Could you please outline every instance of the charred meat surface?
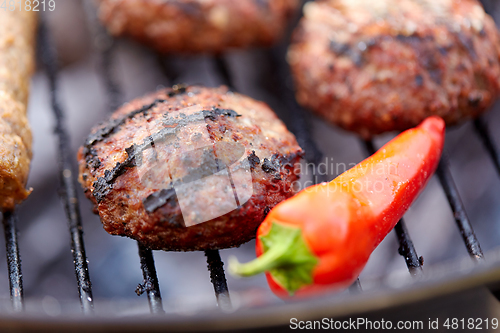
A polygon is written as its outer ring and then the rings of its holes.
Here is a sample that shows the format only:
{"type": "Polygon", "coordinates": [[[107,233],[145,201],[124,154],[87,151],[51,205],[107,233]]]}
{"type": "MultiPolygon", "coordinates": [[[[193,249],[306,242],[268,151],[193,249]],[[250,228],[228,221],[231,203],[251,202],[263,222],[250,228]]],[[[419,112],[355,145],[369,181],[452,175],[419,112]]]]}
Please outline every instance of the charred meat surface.
{"type": "Polygon", "coordinates": [[[288,59],[294,76],[298,101],[331,122],[349,130],[357,132],[366,138],[379,133],[392,130],[401,130],[418,125],[426,116],[439,115],[450,125],[478,115],[492,105],[500,90],[499,35],[492,19],[486,14],[478,1],[426,0],[325,0],[305,4],[304,16],[295,32],[288,53],[288,59]]]}
{"type": "Polygon", "coordinates": [[[293,183],[299,178],[294,169],[303,154],[294,137],[266,104],[230,91],[225,87],[214,88],[174,86],[134,100],[118,109],[109,120],[93,129],[78,153],[80,181],[88,198],[93,201],[106,231],[115,235],[129,236],[154,249],[181,251],[218,249],[237,246],[255,237],[256,230],[269,210],[278,203],[293,195],[293,183]]]}
{"type": "Polygon", "coordinates": [[[26,188],[32,154],[31,149],[32,137],[26,113],[28,99],[30,78],[34,68],[34,57],[36,22],[36,13],[29,11],[10,11],[0,10],[0,211],[12,210],[16,204],[25,199],[31,193],[26,188]]]}
{"type": "Polygon", "coordinates": [[[289,18],[298,6],[300,0],[144,0],[97,0],[100,19],[114,36],[129,36],[154,48],[161,53],[178,52],[220,52],[231,47],[268,46],[280,38],[288,22],[289,18]]]}

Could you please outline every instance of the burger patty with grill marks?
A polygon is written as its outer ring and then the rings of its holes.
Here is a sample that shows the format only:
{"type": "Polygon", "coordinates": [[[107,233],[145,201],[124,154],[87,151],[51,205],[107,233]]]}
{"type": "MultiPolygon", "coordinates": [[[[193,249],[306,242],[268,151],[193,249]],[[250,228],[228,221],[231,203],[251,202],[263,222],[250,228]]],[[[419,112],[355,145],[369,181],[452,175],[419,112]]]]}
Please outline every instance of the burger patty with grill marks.
{"type": "Polygon", "coordinates": [[[499,34],[491,17],[486,14],[478,0],[322,0],[305,4],[304,16],[294,34],[293,41],[288,52],[288,59],[294,76],[298,101],[331,122],[349,130],[357,132],[366,138],[385,131],[402,130],[415,126],[431,114],[441,116],[449,125],[477,116],[491,106],[500,91],[499,34]]]}
{"type": "Polygon", "coordinates": [[[238,246],[255,237],[256,230],[269,210],[278,203],[293,195],[293,184],[298,178],[295,168],[303,153],[295,138],[266,104],[230,91],[225,87],[213,88],[175,86],[134,100],[118,109],[109,120],[93,129],[78,153],[80,180],[86,195],[94,204],[106,231],[115,235],[128,236],[153,249],[180,251],[218,249],[238,246]]]}
{"type": "Polygon", "coordinates": [[[269,46],[280,38],[286,27],[289,18],[298,6],[300,0],[97,0],[100,19],[114,36],[129,36],[154,48],[161,53],[180,52],[220,52],[231,47],[269,46]]]}

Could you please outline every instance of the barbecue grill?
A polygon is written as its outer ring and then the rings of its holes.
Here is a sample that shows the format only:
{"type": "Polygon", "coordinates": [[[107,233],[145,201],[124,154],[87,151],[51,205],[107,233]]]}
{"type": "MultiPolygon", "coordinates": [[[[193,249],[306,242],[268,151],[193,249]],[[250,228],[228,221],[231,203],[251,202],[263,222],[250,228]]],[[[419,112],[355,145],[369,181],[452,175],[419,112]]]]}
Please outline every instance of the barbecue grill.
{"type": "MultiPolygon", "coordinates": [[[[265,289],[262,278],[247,290],[230,293],[219,251],[213,250],[205,251],[206,260],[218,307],[212,306],[177,306],[167,299],[164,306],[152,251],[138,244],[139,261],[143,279],[135,290],[136,295],[146,294],[151,315],[146,315],[143,307],[137,305],[143,298],[136,301],[111,299],[94,302],[90,277],[100,273],[88,270],[88,258],[85,249],[77,173],[74,165],[75,155],[65,113],[66,109],[61,102],[61,86],[57,51],[54,45],[53,31],[47,22],[49,13],[42,14],[38,40],[39,63],[48,83],[48,97],[55,122],[55,128],[60,186],[59,192],[64,208],[70,233],[71,248],[80,304],[75,300],[59,301],[52,297],[42,299],[41,306],[24,299],[20,247],[17,229],[21,227],[17,215],[30,208],[30,199],[13,213],[5,213],[2,220],[4,228],[11,304],[1,303],[0,329],[18,328],[27,329],[76,329],[165,330],[195,330],[246,329],[282,325],[286,327],[291,317],[299,317],[303,320],[348,316],[419,301],[480,286],[486,286],[497,296],[495,285],[500,282],[500,248],[495,249],[494,230],[485,256],[469,218],[450,170],[450,160],[445,153],[436,173],[449,204],[450,211],[470,257],[458,255],[423,269],[423,258],[419,256],[405,221],[401,220],[394,229],[399,246],[399,254],[403,257],[410,274],[389,273],[365,280],[362,276],[346,293],[287,303],[279,302],[265,289]]],[[[269,69],[265,77],[266,85],[264,96],[286,123],[306,152],[306,159],[314,182],[324,181],[328,178],[319,172],[317,165],[323,160],[322,148],[310,128],[310,115],[301,109],[295,100],[285,59],[286,45],[279,45],[268,51],[260,51],[258,59],[266,62],[269,69]]],[[[114,110],[125,101],[122,82],[117,78],[117,69],[114,65],[119,50],[117,44],[123,42],[113,40],[97,22],[90,3],[84,2],[94,42],[93,55],[98,61],[98,66],[109,110],[114,110]]],[[[483,146],[481,154],[487,154],[500,177],[500,156],[486,116],[473,120],[472,125],[483,146]]],[[[221,82],[235,90],[245,85],[234,71],[234,65],[226,55],[212,58],[205,57],[194,61],[198,63],[208,61],[221,82]]],[[[183,76],[173,57],[159,57],[155,69],[166,77],[170,85],[183,76]]],[[[383,138],[376,142],[359,140],[358,146],[368,155],[373,153],[383,138]]],[[[495,14],[495,7],[489,2],[484,4],[488,12],[495,14]]],[[[168,270],[179,269],[173,265],[168,270]]],[[[488,211],[485,216],[494,214],[488,211]]],[[[179,284],[183,281],[170,281],[179,284]]]]}

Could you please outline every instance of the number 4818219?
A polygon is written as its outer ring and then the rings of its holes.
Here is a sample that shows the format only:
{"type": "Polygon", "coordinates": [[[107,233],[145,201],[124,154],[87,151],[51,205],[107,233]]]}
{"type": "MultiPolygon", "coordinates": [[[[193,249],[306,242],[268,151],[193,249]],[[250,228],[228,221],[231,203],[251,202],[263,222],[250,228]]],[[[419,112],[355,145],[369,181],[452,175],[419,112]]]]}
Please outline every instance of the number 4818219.
{"type": "Polygon", "coordinates": [[[21,10],[28,11],[47,11],[45,10],[54,11],[55,9],[55,1],[53,0],[1,0],[0,6],[0,10],[8,11],[17,11],[15,10],[23,11],[21,10]]]}

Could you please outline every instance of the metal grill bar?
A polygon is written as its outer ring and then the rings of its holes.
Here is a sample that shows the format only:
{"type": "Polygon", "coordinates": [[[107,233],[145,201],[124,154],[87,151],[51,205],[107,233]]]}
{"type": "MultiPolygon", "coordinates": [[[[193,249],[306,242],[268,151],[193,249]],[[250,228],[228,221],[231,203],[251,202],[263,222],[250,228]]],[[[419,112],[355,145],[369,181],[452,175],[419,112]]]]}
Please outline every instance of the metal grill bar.
{"type": "Polygon", "coordinates": [[[16,226],[18,221],[15,212],[3,212],[3,218],[2,222],[4,227],[4,233],[6,244],[6,253],[8,268],[9,278],[10,294],[13,310],[17,312],[20,312],[24,310],[23,281],[21,266],[21,261],[19,253],[17,229],[16,226]]]}
{"type": "Polygon", "coordinates": [[[220,75],[225,85],[226,85],[232,90],[236,89],[235,88],[234,83],[232,77],[230,73],[229,67],[227,63],[225,58],[222,56],[218,56],[214,59],[217,71],[220,75]]]}
{"type": "Polygon", "coordinates": [[[405,261],[410,273],[414,276],[418,276],[422,273],[423,257],[419,257],[416,252],[414,245],[409,235],[404,219],[400,219],[400,221],[395,226],[394,230],[398,239],[399,245],[398,253],[405,258],[405,261]]]}
{"type": "Polygon", "coordinates": [[[284,47],[277,47],[270,51],[269,52],[269,61],[276,77],[280,80],[276,86],[278,95],[291,116],[288,126],[290,130],[294,133],[300,146],[304,148],[305,152],[305,159],[309,162],[316,164],[320,163],[323,157],[323,154],[314,141],[312,137],[311,132],[306,119],[305,112],[297,102],[292,88],[293,84],[292,78],[289,67],[285,60],[286,48],[284,47]]]}
{"type": "Polygon", "coordinates": [[[209,270],[210,274],[211,281],[213,285],[218,304],[219,307],[223,310],[229,310],[232,306],[224,271],[223,266],[224,265],[222,261],[218,250],[206,250],[205,255],[207,258],[207,266],[209,270]]]}
{"type": "Polygon", "coordinates": [[[99,54],[99,67],[101,75],[108,97],[108,103],[110,112],[115,111],[120,106],[122,98],[122,92],[115,78],[113,65],[115,45],[113,37],[108,34],[106,29],[100,24],[96,12],[97,12],[95,7],[91,0],[84,0],[83,5],[86,15],[89,28],[94,41],[94,46],[99,54]]]}
{"type": "MultiPolygon", "coordinates": [[[[399,248],[398,250],[399,254],[403,256],[410,273],[414,276],[418,276],[422,274],[422,265],[423,259],[417,255],[417,253],[406,226],[404,219],[400,219],[400,220],[396,225],[394,229],[399,243],[399,248]]],[[[363,142],[365,149],[369,155],[373,155],[376,151],[373,141],[367,140],[363,142]]]]}
{"type": "Polygon", "coordinates": [[[479,243],[471,225],[463,204],[449,169],[449,163],[448,158],[444,152],[443,154],[437,170],[437,174],[444,190],[448,200],[461,235],[468,251],[472,258],[476,260],[483,260],[483,254],[479,243]]]}
{"type": "Polygon", "coordinates": [[[146,286],[148,300],[151,312],[155,314],[159,314],[163,313],[162,301],[160,289],[157,277],[153,254],[151,250],[143,247],[138,241],[139,255],[140,259],[144,282],[144,286],[146,286]]]}
{"type": "MultiPolygon", "coordinates": [[[[156,314],[163,314],[164,312],[162,304],[162,300],[157,276],[153,255],[150,249],[145,247],[138,243],[139,254],[142,272],[144,281],[141,289],[147,292],[147,295],[151,312],[151,313],[156,314]]],[[[137,293],[140,295],[140,292],[137,293]]]]}
{"type": "Polygon", "coordinates": [[[120,87],[117,82],[116,82],[112,64],[113,63],[115,46],[114,41],[110,36],[105,33],[101,33],[100,35],[104,44],[105,45],[100,46],[101,60],[100,66],[102,69],[102,77],[104,81],[108,97],[108,104],[110,112],[114,112],[121,104],[122,97],[122,93],[120,87]]]}
{"type": "Polygon", "coordinates": [[[497,148],[493,142],[490,132],[483,118],[481,117],[474,120],[474,126],[477,133],[483,143],[493,162],[498,173],[500,174],[500,156],[497,148]]]}
{"type": "Polygon", "coordinates": [[[205,255],[207,258],[208,269],[209,269],[211,281],[213,285],[218,304],[220,308],[225,310],[231,308],[231,303],[223,266],[224,265],[222,261],[218,250],[206,250],[205,255]]]}
{"type": "Polygon", "coordinates": [[[69,137],[67,133],[64,121],[64,112],[60,105],[58,100],[57,83],[58,66],[57,61],[57,54],[51,40],[50,33],[45,23],[42,18],[39,29],[39,42],[41,54],[41,59],[44,65],[49,82],[51,102],[56,122],[55,133],[58,139],[58,161],[61,186],[60,195],[64,205],[71,237],[71,248],[77,281],[81,305],[84,313],[93,313],[93,300],[83,237],[83,232],[75,181],[73,174],[73,167],[72,163],[69,137]]]}
{"type": "Polygon", "coordinates": [[[181,74],[181,70],[172,65],[171,60],[172,62],[172,56],[157,55],[157,60],[159,68],[160,66],[161,71],[166,78],[167,78],[170,83],[175,82],[177,82],[178,78],[181,74]]]}

